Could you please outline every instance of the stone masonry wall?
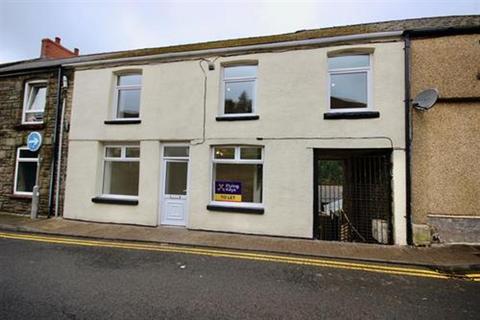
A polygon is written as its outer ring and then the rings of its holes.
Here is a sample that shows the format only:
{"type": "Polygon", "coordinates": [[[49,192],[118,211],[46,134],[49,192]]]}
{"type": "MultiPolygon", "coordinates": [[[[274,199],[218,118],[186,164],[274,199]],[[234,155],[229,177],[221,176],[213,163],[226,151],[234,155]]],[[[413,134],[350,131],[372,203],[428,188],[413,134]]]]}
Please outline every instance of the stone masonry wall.
{"type": "Polygon", "coordinates": [[[0,76],[0,212],[5,212],[23,214],[29,213],[31,206],[31,197],[14,195],[14,183],[17,147],[26,146],[26,136],[33,131],[39,131],[43,137],[43,144],[39,153],[41,159],[39,177],[40,191],[39,214],[48,214],[48,201],[53,145],[53,136],[55,121],[57,90],[57,69],[48,71],[23,75],[0,76]],[[48,80],[46,103],[44,117],[44,123],[39,125],[21,125],[22,117],[25,83],[31,80],[48,80]]]}

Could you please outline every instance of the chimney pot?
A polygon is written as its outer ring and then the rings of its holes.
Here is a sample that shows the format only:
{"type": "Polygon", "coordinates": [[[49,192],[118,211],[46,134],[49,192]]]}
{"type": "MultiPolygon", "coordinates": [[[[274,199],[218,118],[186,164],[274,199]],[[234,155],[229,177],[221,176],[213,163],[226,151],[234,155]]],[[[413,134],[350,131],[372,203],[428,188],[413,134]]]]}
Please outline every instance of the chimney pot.
{"type": "Polygon", "coordinates": [[[55,42],[58,44],[62,43],[61,42],[61,38],[59,37],[55,37],[55,42]]]}
{"type": "Polygon", "coordinates": [[[78,48],[74,48],[74,54],[78,56],[79,54],[79,49],[78,48]]]}

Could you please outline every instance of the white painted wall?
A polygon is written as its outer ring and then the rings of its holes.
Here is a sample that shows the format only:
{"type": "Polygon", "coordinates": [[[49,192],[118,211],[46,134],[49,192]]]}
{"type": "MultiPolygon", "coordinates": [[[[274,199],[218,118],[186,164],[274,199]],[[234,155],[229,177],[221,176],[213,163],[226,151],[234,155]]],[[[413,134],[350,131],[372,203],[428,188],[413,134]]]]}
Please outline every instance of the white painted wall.
{"type": "MultiPolygon", "coordinates": [[[[256,54],[216,59],[214,71],[207,71],[206,143],[191,146],[188,227],[193,229],[216,230],[301,237],[311,237],[313,218],[313,148],[394,148],[394,213],[396,243],[405,243],[404,103],[403,45],[400,41],[387,43],[362,45],[375,48],[372,61],[373,69],[373,108],[381,114],[380,119],[348,120],[324,120],[323,115],[328,109],[327,52],[351,46],[256,54]],[[211,178],[210,146],[219,144],[253,144],[265,146],[263,198],[266,212],[262,215],[213,212],[205,210],[210,198],[211,178]],[[217,122],[215,118],[219,109],[221,63],[248,59],[258,60],[257,109],[260,119],[255,121],[217,122]],[[302,138],[295,140],[268,140],[286,137],[302,138]],[[257,137],[266,138],[258,142],[257,137]]],[[[136,66],[144,71],[140,116],[143,122],[138,125],[104,125],[110,111],[114,72],[124,68],[111,68],[76,71],[71,125],[66,198],[64,216],[68,218],[138,224],[154,225],[158,223],[160,176],[160,143],[168,141],[190,141],[194,144],[201,142],[203,111],[203,75],[198,60],[136,66]],[[99,193],[100,146],[102,141],[141,141],[141,150],[139,206],[95,204],[90,200],[99,193]]]]}

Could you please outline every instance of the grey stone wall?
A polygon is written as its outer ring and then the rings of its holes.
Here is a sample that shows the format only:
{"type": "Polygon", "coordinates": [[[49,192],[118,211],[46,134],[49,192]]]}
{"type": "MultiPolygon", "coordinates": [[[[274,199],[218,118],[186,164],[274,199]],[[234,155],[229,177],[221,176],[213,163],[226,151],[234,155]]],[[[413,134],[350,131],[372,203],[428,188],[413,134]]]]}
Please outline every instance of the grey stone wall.
{"type": "MultiPolygon", "coordinates": [[[[48,196],[51,176],[53,149],[53,135],[55,124],[57,89],[57,69],[48,71],[20,75],[4,76],[0,77],[0,212],[17,213],[21,214],[30,212],[31,197],[13,195],[17,147],[25,146],[27,135],[33,131],[39,131],[43,137],[43,145],[39,153],[41,160],[39,176],[40,191],[39,214],[48,214],[48,196]],[[40,125],[21,125],[25,84],[28,80],[48,80],[46,103],[44,117],[44,123],[40,125]]],[[[68,133],[64,133],[64,141],[68,141],[68,133]]],[[[68,108],[66,115],[68,120],[70,112],[68,108]]],[[[73,79],[69,79],[71,84],[73,86],[73,79]]],[[[68,150],[64,149],[65,157],[68,150]]]]}
{"type": "Polygon", "coordinates": [[[438,237],[438,241],[441,243],[459,243],[480,244],[480,218],[476,217],[468,217],[438,216],[430,215],[428,218],[428,224],[432,227],[435,237],[438,237]]]}

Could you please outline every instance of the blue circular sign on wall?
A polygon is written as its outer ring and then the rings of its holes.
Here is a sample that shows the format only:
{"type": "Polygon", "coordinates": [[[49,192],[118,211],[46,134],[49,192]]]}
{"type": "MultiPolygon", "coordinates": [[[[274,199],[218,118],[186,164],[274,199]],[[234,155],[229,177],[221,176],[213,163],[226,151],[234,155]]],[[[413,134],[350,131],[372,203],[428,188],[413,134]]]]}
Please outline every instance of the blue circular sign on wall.
{"type": "Polygon", "coordinates": [[[32,132],[28,135],[27,140],[27,146],[29,150],[30,151],[35,152],[39,150],[42,144],[42,137],[40,133],[38,132],[32,132]]]}

